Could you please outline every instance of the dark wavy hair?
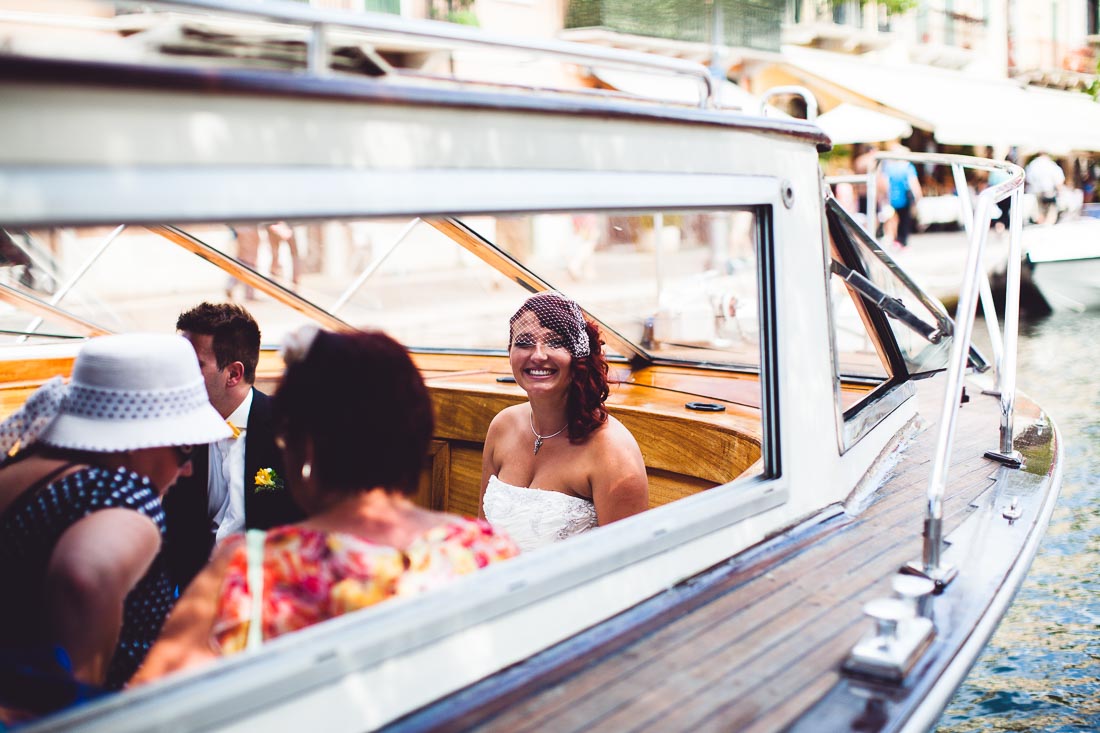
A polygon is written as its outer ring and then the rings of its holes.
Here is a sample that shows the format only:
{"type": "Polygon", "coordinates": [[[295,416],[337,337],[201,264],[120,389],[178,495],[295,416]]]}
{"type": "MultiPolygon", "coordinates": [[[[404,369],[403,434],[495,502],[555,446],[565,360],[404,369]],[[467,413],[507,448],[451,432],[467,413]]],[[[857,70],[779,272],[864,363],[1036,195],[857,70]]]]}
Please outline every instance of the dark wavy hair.
{"type": "Polygon", "coordinates": [[[601,348],[603,344],[598,328],[593,322],[585,321],[585,327],[590,347],[588,356],[572,359],[572,379],[567,400],[568,433],[570,442],[575,444],[584,442],[592,432],[606,422],[608,414],[604,404],[609,394],[608,378],[609,366],[601,348]]]}
{"type": "Polygon", "coordinates": [[[244,368],[244,382],[254,384],[261,343],[260,329],[251,314],[241,306],[229,303],[215,304],[204,302],[182,314],[177,318],[176,329],[180,331],[212,336],[212,346],[218,369],[223,369],[232,361],[240,361],[244,368]]]}
{"type": "Polygon", "coordinates": [[[597,325],[584,319],[575,303],[559,293],[541,293],[529,298],[510,319],[509,349],[511,348],[514,325],[523,313],[531,312],[542,327],[552,330],[568,345],[576,344],[581,338],[587,338],[589,355],[577,357],[575,348],[570,348],[572,355],[572,378],[567,398],[568,437],[571,443],[578,444],[584,442],[593,431],[606,422],[608,414],[604,404],[609,394],[608,379],[609,367],[602,351],[603,342],[597,325]]]}
{"type": "Polygon", "coordinates": [[[375,487],[414,496],[435,425],[430,397],[421,375],[404,347],[382,332],[338,333],[319,331],[304,357],[294,361],[288,354],[286,371],[272,401],[276,427],[285,436],[288,446],[301,446],[308,435],[314,442],[312,475],[325,490],[350,493],[375,487]]]}

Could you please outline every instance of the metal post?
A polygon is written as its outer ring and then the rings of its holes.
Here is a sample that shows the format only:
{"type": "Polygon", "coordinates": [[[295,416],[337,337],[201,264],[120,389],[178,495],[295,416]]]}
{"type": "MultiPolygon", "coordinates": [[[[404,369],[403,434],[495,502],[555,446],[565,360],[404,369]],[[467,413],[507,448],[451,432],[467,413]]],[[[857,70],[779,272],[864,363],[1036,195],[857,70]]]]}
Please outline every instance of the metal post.
{"type": "Polygon", "coordinates": [[[866,223],[865,227],[872,240],[877,241],[877,192],[878,160],[874,159],[871,164],[866,175],[866,223]]]}
{"type": "Polygon", "coordinates": [[[975,219],[978,225],[973,231],[962,282],[956,325],[941,412],[941,428],[938,436],[928,489],[921,573],[943,587],[954,577],[956,570],[942,563],[943,519],[943,497],[945,492],[947,468],[956,427],[956,420],[963,387],[963,378],[968,360],[971,340],[982,256],[989,228],[980,224],[987,222],[993,199],[984,192],[979,198],[975,219]]]}
{"type": "MultiPolygon", "coordinates": [[[[83,277],[92,266],[125,229],[126,225],[119,225],[109,234],[99,246],[81,265],[66,282],[62,284],[47,302],[52,306],[58,305],[61,301],[83,277]]],[[[40,316],[34,318],[26,328],[27,333],[19,337],[16,342],[22,343],[44,323],[44,319],[40,316]]]]}
{"type": "Polygon", "coordinates": [[[310,25],[310,36],[307,48],[307,68],[310,73],[317,76],[321,76],[329,74],[328,55],[328,48],[325,24],[318,22],[310,25]]]}
{"type": "Polygon", "coordinates": [[[1013,427],[1016,366],[1018,335],[1020,281],[1022,262],[1022,214],[1020,200],[1020,188],[1010,193],[1010,244],[1006,274],[1005,316],[1004,333],[1005,340],[1001,379],[999,383],[1001,416],[999,447],[997,452],[987,452],[985,456],[1017,469],[1023,465],[1022,455],[1013,448],[1013,427]]]}
{"type": "Polygon", "coordinates": [[[409,222],[396,239],[390,244],[388,248],[372,261],[347,289],[339,296],[330,309],[331,314],[335,315],[377,270],[394,250],[402,243],[420,221],[419,217],[409,222]]]}
{"type": "Polygon", "coordinates": [[[655,258],[656,280],[658,299],[658,304],[663,293],[662,240],[662,235],[664,226],[663,221],[663,213],[657,212],[653,216],[655,251],[655,258]]]}
{"type": "MultiPolygon", "coordinates": [[[[982,265],[980,273],[979,286],[984,319],[989,333],[993,357],[995,390],[999,392],[1001,388],[1002,358],[1003,350],[1002,337],[996,315],[996,310],[987,271],[982,265]]],[[[963,224],[969,241],[973,234],[974,215],[971,203],[970,194],[962,165],[954,163],[951,167],[956,190],[960,204],[963,224]]]]}

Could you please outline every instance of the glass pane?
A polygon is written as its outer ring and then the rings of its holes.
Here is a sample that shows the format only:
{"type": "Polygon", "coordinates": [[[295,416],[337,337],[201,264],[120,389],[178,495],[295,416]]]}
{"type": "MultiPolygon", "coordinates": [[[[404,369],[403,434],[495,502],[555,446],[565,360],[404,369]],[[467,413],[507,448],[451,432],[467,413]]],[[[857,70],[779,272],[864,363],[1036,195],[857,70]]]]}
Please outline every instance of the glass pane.
{"type": "MultiPolygon", "coordinates": [[[[937,330],[943,333],[951,333],[951,323],[940,305],[939,310],[928,305],[934,302],[929,296],[919,293],[915,286],[907,279],[889,256],[834,202],[830,201],[827,211],[830,219],[830,232],[836,237],[838,233],[843,239],[834,256],[870,280],[875,287],[910,313],[910,318],[926,332],[937,330]],[[852,257],[854,261],[845,261],[846,256],[852,257]]],[[[944,337],[934,344],[918,330],[892,315],[886,319],[909,373],[915,375],[945,368],[950,352],[951,337],[944,337]]],[[[872,302],[865,298],[869,308],[878,308],[872,302]]]]}
{"type": "Polygon", "coordinates": [[[549,214],[478,221],[471,226],[488,240],[494,232],[498,246],[523,266],[539,274],[551,287],[568,293],[638,350],[658,359],[757,370],[760,365],[757,244],[759,237],[757,218],[751,210],[715,212],[697,211],[549,214]]]}
{"type": "MultiPolygon", "coordinates": [[[[266,343],[278,343],[284,331],[310,320],[265,295],[244,287],[218,267],[173,243],[156,231],[139,226],[116,230],[107,226],[11,233],[11,238],[33,263],[30,267],[17,262],[1,269],[5,283],[23,292],[51,304],[79,319],[111,331],[173,332],[178,314],[204,300],[220,302],[230,299],[242,300],[259,322],[266,343]]],[[[262,225],[189,225],[185,232],[222,252],[239,258],[290,287],[301,277],[299,258],[291,255],[290,246],[262,225]]],[[[35,340],[80,334],[73,326],[49,321],[40,324],[16,305],[2,315],[3,329],[22,333],[33,327],[35,340]]],[[[0,334],[0,343],[18,343],[18,335],[0,334]]],[[[280,230],[292,239],[293,227],[280,230]]]]}
{"type": "MultiPolygon", "coordinates": [[[[480,259],[458,242],[464,239],[478,241],[465,227],[441,220],[386,220],[375,219],[326,224],[324,277],[314,286],[325,290],[317,295],[317,303],[337,307],[334,313],[355,326],[382,329],[411,348],[428,348],[506,351],[508,342],[508,318],[529,294],[527,290],[480,259]]],[[[517,235],[511,220],[472,216],[461,224],[479,229],[487,240],[509,240],[517,235]]]]}
{"type": "MultiPolygon", "coordinates": [[[[643,353],[655,359],[757,371],[760,364],[758,217],[749,209],[728,211],[674,211],[473,216],[450,220],[380,219],[298,224],[293,222],[186,225],[181,236],[156,228],[130,227],[120,231],[107,227],[53,230],[25,236],[34,245],[34,263],[21,265],[22,249],[15,248],[0,276],[41,300],[58,299],[58,308],[111,331],[172,331],[178,314],[204,300],[242,302],[257,319],[266,344],[279,344],[284,333],[311,319],[257,289],[249,287],[172,240],[173,236],[190,237],[234,258],[354,326],[383,329],[412,348],[504,351],[507,346],[507,318],[540,281],[573,297],[609,328],[609,355],[643,353]],[[494,245],[512,259],[491,266],[494,245]]],[[[0,329],[25,331],[31,320],[27,315],[0,311],[0,329]]],[[[64,336],[80,332],[60,324],[40,324],[36,331],[64,336]]]]}
{"type": "Polygon", "coordinates": [[[889,377],[888,362],[868,318],[865,306],[860,300],[860,296],[835,273],[830,279],[830,293],[838,372],[839,376],[884,381],[889,377]]]}

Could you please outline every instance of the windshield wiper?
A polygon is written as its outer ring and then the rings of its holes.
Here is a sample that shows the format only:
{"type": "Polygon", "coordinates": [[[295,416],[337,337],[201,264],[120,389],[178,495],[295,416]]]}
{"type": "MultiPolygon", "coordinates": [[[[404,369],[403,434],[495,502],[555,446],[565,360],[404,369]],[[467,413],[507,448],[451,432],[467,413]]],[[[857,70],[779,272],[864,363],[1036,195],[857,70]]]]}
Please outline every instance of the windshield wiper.
{"type": "Polygon", "coordinates": [[[832,260],[831,267],[832,272],[840,277],[867,300],[888,316],[902,323],[932,344],[939,344],[945,335],[941,329],[926,322],[906,307],[901,300],[892,297],[880,289],[866,277],[835,260],[832,260]]]}

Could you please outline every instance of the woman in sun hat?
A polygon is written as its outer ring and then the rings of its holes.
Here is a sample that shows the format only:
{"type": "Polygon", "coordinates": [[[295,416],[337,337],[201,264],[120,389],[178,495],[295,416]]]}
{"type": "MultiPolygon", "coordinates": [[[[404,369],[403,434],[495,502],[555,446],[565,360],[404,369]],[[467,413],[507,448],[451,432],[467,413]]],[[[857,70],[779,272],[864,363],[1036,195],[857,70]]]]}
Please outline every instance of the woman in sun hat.
{"type": "MultiPolygon", "coordinates": [[[[7,596],[0,606],[0,676],[26,676],[14,691],[25,699],[4,701],[26,711],[40,712],[72,702],[80,685],[119,689],[140,665],[174,599],[160,555],[165,520],[159,499],[181,474],[190,473],[190,448],[228,436],[230,429],[209,402],[195,353],[189,342],[176,335],[132,334],[94,338],[79,351],[67,386],[58,376],[38,389],[19,410],[0,425],[0,571],[0,586],[7,596]],[[61,669],[71,668],[72,684],[66,691],[61,669]]],[[[5,696],[14,690],[7,684],[0,684],[5,696]]]]}

